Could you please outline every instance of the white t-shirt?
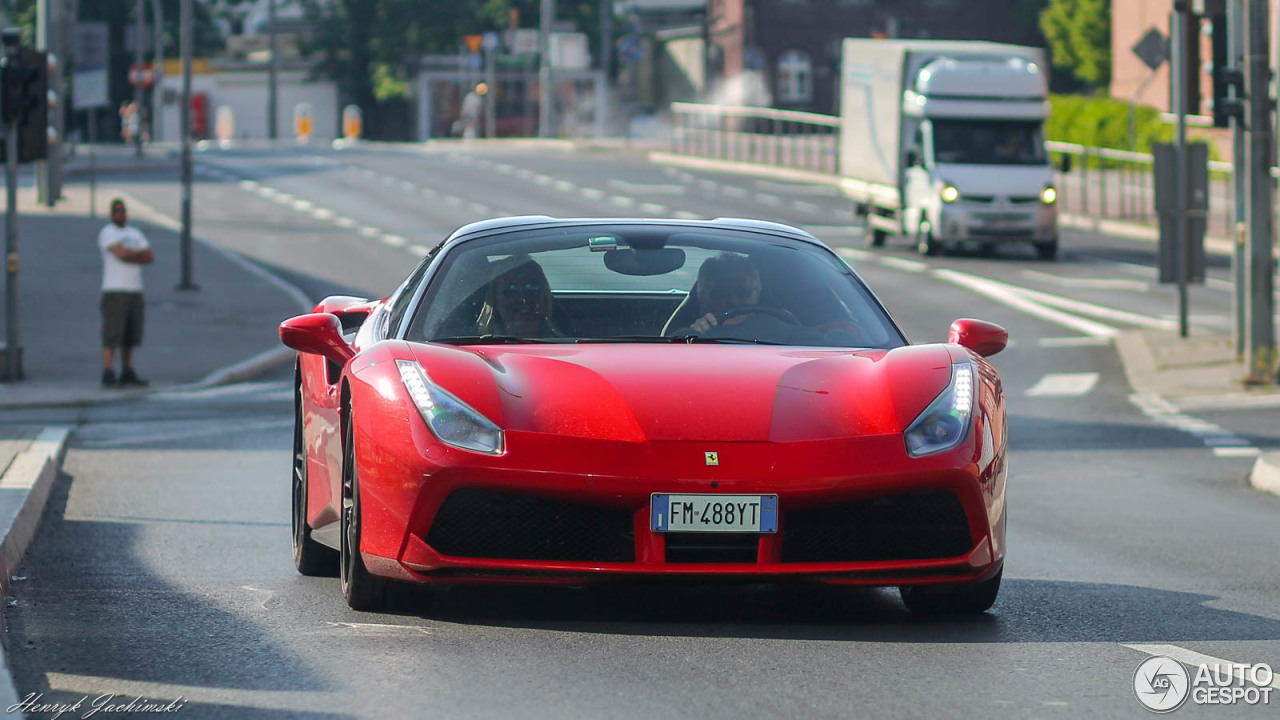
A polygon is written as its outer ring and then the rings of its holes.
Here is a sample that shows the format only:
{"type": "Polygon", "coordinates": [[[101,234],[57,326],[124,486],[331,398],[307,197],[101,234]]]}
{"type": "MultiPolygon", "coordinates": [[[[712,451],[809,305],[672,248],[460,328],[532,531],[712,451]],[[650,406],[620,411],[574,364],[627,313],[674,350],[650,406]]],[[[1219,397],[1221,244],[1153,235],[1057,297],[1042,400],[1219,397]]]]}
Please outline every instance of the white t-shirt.
{"type": "Polygon", "coordinates": [[[102,288],[104,292],[110,291],[143,292],[142,265],[126,262],[112,253],[109,248],[116,244],[120,244],[126,249],[136,251],[151,247],[143,234],[132,226],[119,227],[112,223],[106,225],[99,233],[98,244],[103,256],[103,279],[102,288]]]}

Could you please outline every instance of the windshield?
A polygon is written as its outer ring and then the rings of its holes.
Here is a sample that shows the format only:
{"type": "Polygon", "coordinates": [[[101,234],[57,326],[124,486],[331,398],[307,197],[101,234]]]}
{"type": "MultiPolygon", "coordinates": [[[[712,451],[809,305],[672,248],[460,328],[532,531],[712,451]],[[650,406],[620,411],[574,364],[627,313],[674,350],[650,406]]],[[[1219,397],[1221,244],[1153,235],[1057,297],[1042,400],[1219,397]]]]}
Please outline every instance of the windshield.
{"type": "Polygon", "coordinates": [[[431,278],[405,336],[407,340],[458,344],[622,342],[699,342],[769,344],[826,347],[897,347],[906,341],[864,285],[836,255],[810,243],[742,230],[651,224],[606,224],[524,230],[465,242],[447,251],[431,278]]]}
{"type": "Polygon", "coordinates": [[[947,120],[931,120],[935,163],[951,164],[1041,165],[1048,164],[1041,124],[1037,121],[947,120]]]}

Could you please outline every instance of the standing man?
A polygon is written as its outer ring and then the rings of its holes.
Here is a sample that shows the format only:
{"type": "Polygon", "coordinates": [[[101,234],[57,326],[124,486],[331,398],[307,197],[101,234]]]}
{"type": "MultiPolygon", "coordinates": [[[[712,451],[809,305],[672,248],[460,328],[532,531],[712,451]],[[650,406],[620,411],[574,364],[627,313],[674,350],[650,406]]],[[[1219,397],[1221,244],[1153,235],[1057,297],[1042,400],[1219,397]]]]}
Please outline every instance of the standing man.
{"type": "Polygon", "coordinates": [[[101,305],[102,319],[103,363],[102,384],[107,387],[124,386],[146,386],[147,382],[138,377],[132,366],[132,350],[141,343],[144,317],[142,266],[154,261],[152,249],[143,234],[134,227],[126,225],[127,213],[124,201],[118,198],[111,201],[111,223],[103,227],[99,234],[98,244],[103,256],[103,276],[101,305]],[[118,380],[113,368],[115,348],[122,348],[122,369],[118,380]]]}
{"type": "Polygon", "coordinates": [[[461,107],[461,119],[463,127],[463,139],[472,141],[478,137],[483,107],[488,90],[487,83],[480,83],[464,97],[461,107]]]}

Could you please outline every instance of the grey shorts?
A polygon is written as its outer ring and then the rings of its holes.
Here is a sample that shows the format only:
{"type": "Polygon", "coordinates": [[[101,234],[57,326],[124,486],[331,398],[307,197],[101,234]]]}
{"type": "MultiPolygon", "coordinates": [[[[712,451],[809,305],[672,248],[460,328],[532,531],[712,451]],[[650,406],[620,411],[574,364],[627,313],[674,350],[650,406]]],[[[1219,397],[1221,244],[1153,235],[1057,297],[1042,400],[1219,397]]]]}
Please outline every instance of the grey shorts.
{"type": "Polygon", "coordinates": [[[132,292],[103,292],[101,300],[102,326],[102,343],[104,348],[135,347],[140,345],[142,340],[144,316],[144,301],[142,293],[132,292]]]}

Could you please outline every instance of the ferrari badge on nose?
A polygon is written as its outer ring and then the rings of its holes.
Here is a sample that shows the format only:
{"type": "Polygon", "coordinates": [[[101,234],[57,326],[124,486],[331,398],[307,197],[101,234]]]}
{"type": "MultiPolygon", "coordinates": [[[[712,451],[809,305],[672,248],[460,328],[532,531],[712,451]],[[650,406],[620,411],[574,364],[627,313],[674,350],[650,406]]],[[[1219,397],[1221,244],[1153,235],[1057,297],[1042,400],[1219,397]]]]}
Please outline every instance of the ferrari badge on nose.
{"type": "Polygon", "coordinates": [[[706,466],[719,466],[718,452],[704,452],[706,466]]]}

